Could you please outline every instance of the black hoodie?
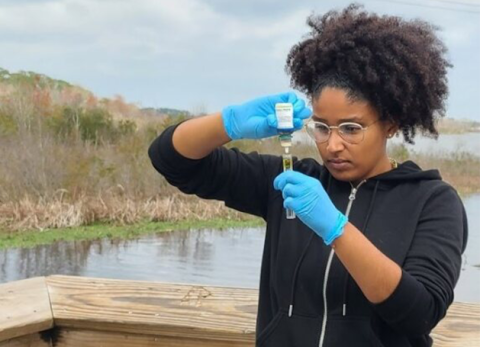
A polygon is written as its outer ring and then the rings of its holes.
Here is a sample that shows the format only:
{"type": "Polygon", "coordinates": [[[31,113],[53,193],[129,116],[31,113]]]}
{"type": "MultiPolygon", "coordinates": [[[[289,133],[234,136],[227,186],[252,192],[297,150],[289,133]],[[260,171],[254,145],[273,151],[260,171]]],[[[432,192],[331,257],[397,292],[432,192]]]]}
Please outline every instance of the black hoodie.
{"type": "Polygon", "coordinates": [[[175,127],[170,127],[152,143],[149,153],[153,165],[169,182],[185,193],[223,201],[231,208],[262,217],[268,223],[262,260],[256,333],[258,347],[376,346],[431,346],[430,331],[445,315],[454,298],[454,287],[460,274],[461,256],[466,246],[467,234],[467,220],[463,205],[455,190],[442,180],[437,170],[423,171],[411,161],[400,164],[398,168],[369,179],[359,186],[355,195],[350,183],[336,180],[325,168],[313,159],[294,160],[294,170],[319,179],[337,208],[383,253],[402,267],[402,279],[390,297],[380,304],[370,303],[330,248],[311,230],[298,219],[286,220],[281,193],[273,189],[273,180],[282,170],[281,157],[254,153],[246,154],[234,149],[219,148],[203,159],[194,160],[183,157],[173,148],[172,135],[175,127]],[[349,200],[352,208],[347,213],[349,200]]]}

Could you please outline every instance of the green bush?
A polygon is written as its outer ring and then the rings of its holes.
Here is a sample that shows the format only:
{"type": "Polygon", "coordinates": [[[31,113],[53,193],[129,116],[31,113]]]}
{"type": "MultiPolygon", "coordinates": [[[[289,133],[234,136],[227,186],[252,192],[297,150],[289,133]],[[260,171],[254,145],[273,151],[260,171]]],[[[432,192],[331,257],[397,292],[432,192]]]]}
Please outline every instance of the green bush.
{"type": "Polygon", "coordinates": [[[107,111],[100,109],[92,109],[94,110],[85,111],[81,113],[80,120],[80,131],[82,140],[87,141],[91,141],[95,143],[101,142],[103,140],[109,142],[114,141],[117,137],[117,130],[114,125],[111,117],[107,111]]]}
{"type": "Polygon", "coordinates": [[[392,157],[399,162],[403,162],[409,159],[410,158],[410,154],[408,149],[405,145],[401,143],[402,144],[394,144],[390,146],[389,145],[388,152],[390,157],[392,157]]]}
{"type": "Polygon", "coordinates": [[[47,119],[47,126],[58,136],[63,139],[69,138],[74,131],[74,130],[79,128],[79,123],[80,116],[81,110],[69,107],[64,107],[60,112],[60,113],[52,116],[47,119]]]}
{"type": "Polygon", "coordinates": [[[130,120],[121,120],[117,126],[118,134],[120,137],[129,136],[135,133],[137,129],[137,126],[135,122],[130,120]]]}
{"type": "Polygon", "coordinates": [[[13,117],[9,115],[2,112],[0,112],[0,136],[4,136],[15,133],[17,130],[17,124],[13,118],[13,117]]]}
{"type": "Polygon", "coordinates": [[[109,143],[114,143],[126,136],[130,136],[138,130],[135,122],[130,120],[122,120],[118,122],[114,122],[111,116],[107,110],[100,108],[96,108],[91,110],[87,110],[80,108],[64,107],[58,114],[51,117],[47,120],[48,127],[59,137],[63,140],[67,140],[72,138],[72,136],[78,136],[82,141],[96,144],[109,143]]]}

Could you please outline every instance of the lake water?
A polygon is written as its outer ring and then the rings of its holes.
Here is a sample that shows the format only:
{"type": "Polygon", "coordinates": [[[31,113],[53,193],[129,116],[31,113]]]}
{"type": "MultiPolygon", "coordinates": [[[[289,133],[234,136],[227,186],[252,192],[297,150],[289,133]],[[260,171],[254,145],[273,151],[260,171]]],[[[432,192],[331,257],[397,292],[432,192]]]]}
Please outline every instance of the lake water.
{"type": "MultiPolygon", "coordinates": [[[[389,144],[404,144],[409,151],[414,151],[418,153],[425,153],[438,154],[464,151],[480,157],[480,132],[470,132],[472,133],[458,134],[441,134],[437,140],[431,138],[420,136],[415,137],[415,144],[413,145],[408,144],[403,141],[403,136],[392,138],[389,142],[389,144]]],[[[313,139],[312,141],[304,131],[300,132],[294,133],[294,142],[300,142],[314,144],[313,139]]]]}
{"type": "MultiPolygon", "coordinates": [[[[107,239],[93,241],[59,242],[52,245],[23,249],[0,250],[0,283],[38,276],[56,274],[153,281],[258,288],[262,250],[265,234],[264,228],[249,228],[245,229],[176,231],[147,236],[132,240],[111,240],[107,239]]],[[[465,253],[460,280],[456,288],[455,301],[480,302],[480,252],[477,251],[480,245],[480,194],[468,198],[464,201],[469,219],[469,242],[465,253]]]]}
{"type": "Polygon", "coordinates": [[[467,152],[479,156],[480,154],[480,132],[475,133],[457,134],[447,135],[449,134],[440,135],[437,140],[430,138],[420,136],[415,138],[415,145],[406,144],[401,137],[395,137],[389,142],[393,144],[399,144],[403,143],[409,151],[424,152],[436,154],[455,152],[467,152]]]}

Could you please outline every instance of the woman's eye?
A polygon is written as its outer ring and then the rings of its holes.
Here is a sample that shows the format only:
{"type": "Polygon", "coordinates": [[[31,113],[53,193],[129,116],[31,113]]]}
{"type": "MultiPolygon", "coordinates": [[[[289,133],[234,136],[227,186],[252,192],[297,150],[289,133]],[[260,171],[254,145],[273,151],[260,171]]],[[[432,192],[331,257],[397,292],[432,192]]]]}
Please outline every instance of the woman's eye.
{"type": "Polygon", "coordinates": [[[325,126],[320,124],[316,124],[315,126],[315,130],[322,133],[327,133],[329,132],[329,128],[325,126]]]}
{"type": "Polygon", "coordinates": [[[354,134],[360,132],[362,128],[360,125],[351,124],[341,125],[341,131],[344,133],[350,134],[354,134]]]}

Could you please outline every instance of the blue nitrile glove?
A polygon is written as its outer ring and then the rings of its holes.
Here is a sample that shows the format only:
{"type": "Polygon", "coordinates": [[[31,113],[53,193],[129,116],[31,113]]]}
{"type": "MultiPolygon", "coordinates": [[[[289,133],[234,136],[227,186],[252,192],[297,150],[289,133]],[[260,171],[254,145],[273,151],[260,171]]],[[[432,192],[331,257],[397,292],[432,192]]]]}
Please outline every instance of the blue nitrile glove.
{"type": "Polygon", "coordinates": [[[263,97],[255,99],[240,105],[227,106],[222,112],[222,117],[226,133],[232,140],[243,139],[260,139],[277,135],[277,120],[275,114],[275,103],[292,103],[294,111],[294,130],[302,129],[304,119],[308,118],[312,113],[310,109],[305,107],[305,102],[297,98],[296,93],[288,92],[281,94],[263,97]]]}
{"type": "Polygon", "coordinates": [[[296,171],[286,171],[277,176],[274,181],[274,188],[282,191],[282,195],[284,199],[284,207],[292,209],[304,224],[305,224],[324,240],[325,244],[329,245],[337,238],[343,234],[343,230],[348,221],[346,216],[337,210],[321,184],[319,180],[296,171]]]}

